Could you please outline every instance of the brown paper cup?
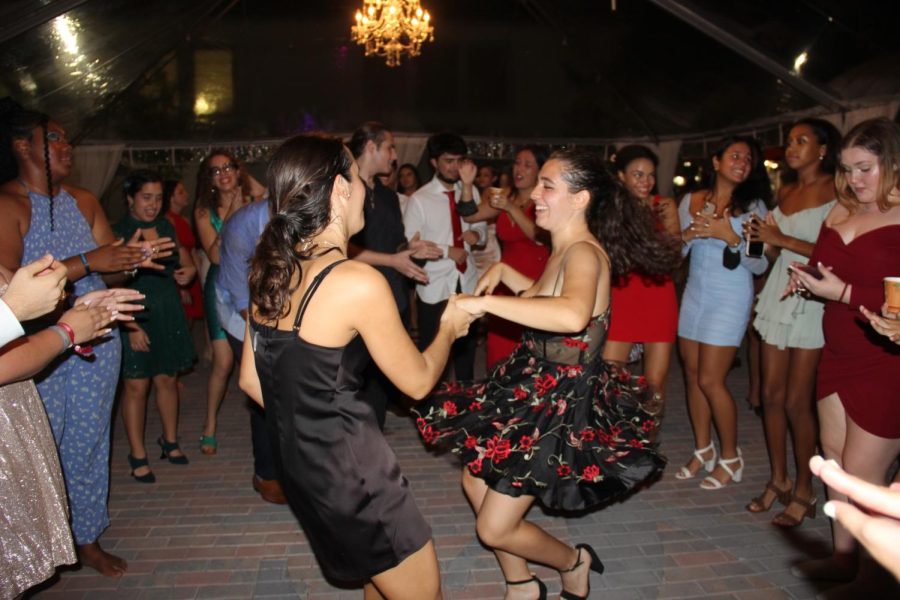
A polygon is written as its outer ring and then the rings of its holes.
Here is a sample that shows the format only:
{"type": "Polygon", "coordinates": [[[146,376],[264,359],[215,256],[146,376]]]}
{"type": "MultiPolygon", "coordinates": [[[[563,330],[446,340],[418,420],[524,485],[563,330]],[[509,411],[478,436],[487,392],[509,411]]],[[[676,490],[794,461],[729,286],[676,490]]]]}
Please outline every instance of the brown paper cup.
{"type": "Polygon", "coordinates": [[[888,307],[891,312],[900,312],[900,277],[886,277],[884,280],[885,301],[888,307]]]}

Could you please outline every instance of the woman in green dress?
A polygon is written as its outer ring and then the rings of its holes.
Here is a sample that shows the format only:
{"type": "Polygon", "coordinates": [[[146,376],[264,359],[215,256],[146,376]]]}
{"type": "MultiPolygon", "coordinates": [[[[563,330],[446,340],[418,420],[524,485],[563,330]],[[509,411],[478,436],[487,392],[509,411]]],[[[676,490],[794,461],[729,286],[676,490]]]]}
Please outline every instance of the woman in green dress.
{"type": "MultiPolygon", "coordinates": [[[[188,250],[179,246],[177,254],[157,261],[160,269],[140,269],[129,287],[146,294],[145,311],[122,330],[123,352],[122,378],[124,385],[122,400],[122,413],[131,451],[128,457],[134,479],[143,483],[154,483],[155,477],[149,466],[144,441],[147,400],[152,382],[156,389],[156,399],[163,431],[157,442],[162,451],[162,457],[174,464],[187,464],[188,460],[179,447],[177,437],[179,399],[176,375],[191,367],[196,358],[177,287],[189,284],[197,272],[188,250]]],[[[126,179],[124,187],[129,210],[127,215],[113,227],[117,235],[129,240],[139,228],[144,241],[163,237],[177,239],[174,228],[161,212],[163,190],[161,177],[152,171],[134,171],[126,179]]]]}

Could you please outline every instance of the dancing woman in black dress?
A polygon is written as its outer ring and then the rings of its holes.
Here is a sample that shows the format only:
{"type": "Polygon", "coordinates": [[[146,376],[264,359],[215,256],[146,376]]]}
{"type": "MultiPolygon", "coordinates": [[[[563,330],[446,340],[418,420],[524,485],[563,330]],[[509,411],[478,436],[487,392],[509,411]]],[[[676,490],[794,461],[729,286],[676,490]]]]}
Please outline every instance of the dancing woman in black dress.
{"type": "Polygon", "coordinates": [[[475,314],[489,313],[526,326],[522,342],[507,359],[496,366],[487,382],[449,384],[416,409],[418,427],[426,442],[448,445],[465,461],[462,486],[477,515],[477,532],[481,540],[494,550],[508,585],[506,598],[545,598],[546,588],[529,570],[528,561],[549,565],[561,573],[563,599],[586,598],[590,592],[589,571],[602,572],[602,563],[586,543],[571,547],[524,518],[535,499],[548,507],[571,510],[586,509],[624,493],[663,467],[664,462],[648,439],[657,424],[652,392],[643,382],[601,359],[610,317],[610,277],[633,271],[652,276],[668,274],[680,258],[679,248],[656,235],[650,208],[633,200],[599,157],[583,151],[556,152],[543,166],[533,196],[537,225],[550,233],[553,250],[542,276],[536,282],[501,262],[491,267],[477,284],[475,296],[459,298],[456,304],[475,314]],[[489,295],[502,282],[518,296],[489,295]]]}
{"type": "Polygon", "coordinates": [[[381,371],[404,393],[420,399],[432,389],[443,370],[453,340],[466,333],[472,318],[450,298],[434,342],[421,354],[406,333],[390,289],[384,277],[371,266],[345,258],[348,239],[363,227],[364,186],[350,153],[339,139],[305,134],[288,140],[275,153],[267,174],[277,211],[260,238],[250,271],[251,314],[239,381],[243,391],[265,406],[271,439],[277,444],[283,466],[283,487],[290,504],[299,518],[325,576],[341,581],[363,581],[365,598],[429,599],[441,597],[439,569],[429,527],[418,511],[394,455],[380,431],[372,406],[362,396],[362,374],[371,356],[381,371]]]}

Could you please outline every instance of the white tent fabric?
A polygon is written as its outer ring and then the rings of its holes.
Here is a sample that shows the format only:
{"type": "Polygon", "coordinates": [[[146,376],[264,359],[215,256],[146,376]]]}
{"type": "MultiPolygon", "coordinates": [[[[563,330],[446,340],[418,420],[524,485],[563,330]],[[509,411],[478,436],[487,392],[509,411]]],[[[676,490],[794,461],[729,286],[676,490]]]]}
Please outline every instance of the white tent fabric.
{"type": "Polygon", "coordinates": [[[112,180],[120,164],[126,144],[84,145],[75,147],[73,151],[74,166],[71,175],[66,179],[73,184],[87,189],[100,198],[112,180]]]}

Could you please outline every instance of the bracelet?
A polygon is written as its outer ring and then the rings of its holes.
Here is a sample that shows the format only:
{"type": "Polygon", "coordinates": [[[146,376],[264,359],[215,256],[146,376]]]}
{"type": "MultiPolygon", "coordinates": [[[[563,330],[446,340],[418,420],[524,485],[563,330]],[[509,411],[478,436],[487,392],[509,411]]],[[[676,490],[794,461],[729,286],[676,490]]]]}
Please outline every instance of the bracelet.
{"type": "Polygon", "coordinates": [[[75,333],[72,327],[66,323],[60,321],[56,325],[63,330],[67,335],[71,345],[76,353],[86,358],[93,357],[93,349],[91,345],[80,345],[75,343],[75,333]]]}
{"type": "Polygon", "coordinates": [[[85,275],[90,274],[92,271],[85,253],[81,253],[80,252],[79,257],[85,269],[85,275]]]}
{"type": "MultiPolygon", "coordinates": [[[[845,283],[840,295],[838,299],[838,302],[843,302],[844,294],[846,293],[849,283],[845,283]]],[[[849,298],[847,303],[848,305],[849,303],[849,298]]]]}
{"type": "Polygon", "coordinates": [[[63,343],[63,347],[59,354],[61,354],[68,350],[72,345],[71,340],[67,332],[62,326],[54,325],[48,328],[48,329],[56,332],[59,336],[63,343]]]}

